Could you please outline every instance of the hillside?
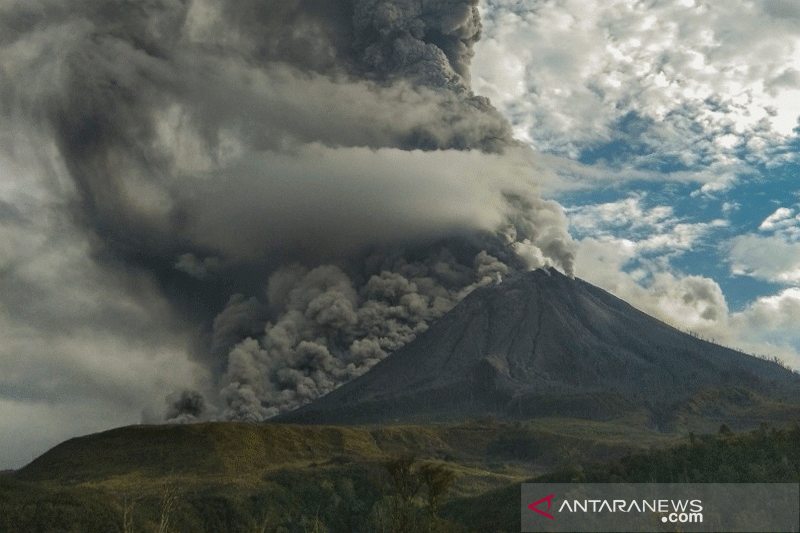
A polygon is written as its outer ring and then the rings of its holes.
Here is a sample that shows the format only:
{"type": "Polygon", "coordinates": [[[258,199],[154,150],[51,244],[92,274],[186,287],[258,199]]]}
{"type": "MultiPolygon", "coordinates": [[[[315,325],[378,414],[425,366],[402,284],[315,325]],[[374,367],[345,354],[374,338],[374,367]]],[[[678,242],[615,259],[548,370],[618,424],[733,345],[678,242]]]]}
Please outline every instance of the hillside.
{"type": "Polygon", "coordinates": [[[148,425],[124,427],[66,441],[42,455],[16,473],[18,479],[36,481],[51,480],[73,483],[113,479],[119,477],[162,480],[166,477],[192,476],[202,479],[240,477],[256,479],[266,471],[292,466],[306,466],[314,461],[323,462],[335,456],[348,456],[362,460],[376,460],[386,456],[369,433],[359,429],[272,425],[220,422],[188,425],[148,425]]]}
{"type": "MultiPolygon", "coordinates": [[[[397,481],[392,478],[392,465],[411,459],[413,476],[432,471],[446,472],[447,486],[443,501],[476,496],[548,471],[573,458],[598,459],[674,444],[680,436],[661,434],[641,426],[641,418],[607,422],[584,422],[565,419],[543,419],[525,424],[485,420],[454,425],[333,427],[223,422],[191,425],[131,426],[73,439],[58,445],[17,472],[0,475],[0,533],[39,532],[153,531],[197,532],[310,531],[314,516],[325,522],[328,531],[383,531],[367,527],[381,520],[383,506],[391,504],[397,481]],[[170,528],[161,529],[160,524],[169,517],[170,528]]],[[[412,508],[423,509],[424,505],[414,498],[412,508]]]]}
{"type": "Polygon", "coordinates": [[[490,421],[455,426],[346,428],[220,423],[191,426],[134,426],[65,441],[17,473],[0,473],[0,533],[95,533],[99,531],[127,533],[229,533],[278,532],[378,533],[387,531],[473,533],[519,531],[519,482],[629,482],[658,481],[716,482],[797,481],[800,477],[799,428],[770,429],[766,427],[736,436],[724,427],[715,435],[667,436],[636,426],[636,419],[616,423],[559,419],[541,419],[524,424],[506,424],[490,421]]]}
{"type": "Polygon", "coordinates": [[[257,483],[266,475],[277,470],[354,462],[380,462],[396,456],[413,455],[420,458],[449,460],[457,457],[459,463],[475,466],[496,458],[525,459],[529,472],[547,469],[558,460],[559,449],[565,445],[573,445],[598,458],[631,449],[665,445],[674,441],[678,436],[659,433],[643,426],[644,419],[640,417],[607,422],[578,421],[567,419],[541,419],[528,424],[508,423],[493,420],[475,421],[455,425],[325,426],[223,422],[195,424],[129,426],[71,439],[56,446],[23,468],[10,474],[23,481],[65,484],[98,483],[119,489],[129,483],[163,483],[165,479],[188,481],[238,480],[243,483],[257,483]],[[526,451],[519,457],[502,445],[522,437],[527,447],[536,441],[537,453],[526,451]]]}
{"type": "MultiPolygon", "coordinates": [[[[764,425],[749,432],[734,434],[723,425],[716,434],[692,435],[689,440],[668,448],[650,450],[606,461],[575,463],[566,468],[527,480],[527,483],[800,483],[800,427],[795,423],[780,429],[764,425]]],[[[442,510],[443,516],[462,520],[473,525],[477,531],[520,531],[520,515],[518,503],[519,486],[515,484],[472,497],[458,499],[447,503],[442,510]]],[[[755,531],[762,523],[757,516],[740,516],[741,523],[752,523],[755,531]]]]}

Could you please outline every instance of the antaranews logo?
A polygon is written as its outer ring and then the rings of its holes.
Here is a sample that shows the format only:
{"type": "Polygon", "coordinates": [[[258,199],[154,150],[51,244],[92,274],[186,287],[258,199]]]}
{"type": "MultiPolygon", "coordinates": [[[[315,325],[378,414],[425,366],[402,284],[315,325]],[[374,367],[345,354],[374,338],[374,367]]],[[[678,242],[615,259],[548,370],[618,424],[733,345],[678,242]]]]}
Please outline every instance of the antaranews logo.
{"type": "MultiPolygon", "coordinates": [[[[557,510],[558,514],[565,513],[649,513],[663,515],[660,521],[675,523],[703,523],[703,508],[702,501],[698,499],[688,500],[661,499],[657,500],[631,499],[577,499],[569,500],[564,498],[557,510]]],[[[546,511],[550,511],[555,494],[551,494],[528,505],[529,509],[552,520],[556,519],[553,515],[540,509],[539,505],[547,503],[546,511]]]]}
{"type": "Polygon", "coordinates": [[[521,492],[521,532],[571,532],[575,533],[628,532],[657,532],[670,530],[677,526],[688,531],[741,533],[758,531],[763,533],[786,531],[799,532],[800,514],[800,486],[796,483],[734,484],[669,484],[647,483],[640,484],[614,483],[606,484],[524,483],[521,492]]]}
{"type": "Polygon", "coordinates": [[[528,506],[529,509],[538,513],[552,520],[556,519],[554,516],[537,508],[538,505],[546,501],[547,503],[547,511],[551,510],[552,504],[552,499],[554,498],[554,494],[551,494],[548,496],[540,499],[533,503],[528,506]]]}

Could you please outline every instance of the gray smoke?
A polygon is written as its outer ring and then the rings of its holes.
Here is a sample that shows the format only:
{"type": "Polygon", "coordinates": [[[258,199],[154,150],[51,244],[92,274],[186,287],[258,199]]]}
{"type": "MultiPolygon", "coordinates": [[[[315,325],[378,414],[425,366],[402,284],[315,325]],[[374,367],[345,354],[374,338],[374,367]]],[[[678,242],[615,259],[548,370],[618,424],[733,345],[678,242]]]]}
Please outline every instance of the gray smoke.
{"type": "Polygon", "coordinates": [[[358,287],[340,268],[332,265],[321,266],[310,270],[298,264],[281,268],[269,278],[269,306],[278,313],[276,320],[266,325],[265,335],[258,340],[247,338],[231,351],[222,394],[228,409],[225,414],[228,418],[258,420],[298,406],[332,390],[342,383],[365,372],[388,354],[410,341],[475,288],[500,281],[512,268],[484,251],[479,252],[470,266],[460,264],[444,246],[436,254],[420,261],[408,262],[403,260],[380,271],[358,287]]]}
{"type": "MultiPolygon", "coordinates": [[[[470,93],[469,64],[481,27],[475,0],[284,0],[271,2],[192,0],[40,0],[4,3],[0,9],[2,114],[5,118],[26,124],[55,147],[59,166],[71,186],[60,189],[77,226],[92,236],[94,259],[126,270],[141,269],[156,279],[179,311],[210,324],[198,355],[216,376],[218,388],[206,392],[227,418],[261,420],[315,398],[363,372],[414,337],[476,287],[496,282],[515,270],[553,265],[571,274],[575,251],[560,205],[537,197],[529,153],[511,138],[510,127],[485,98],[470,93]]],[[[208,411],[193,392],[172,399],[167,418],[184,420],[205,416],[208,411]]]]}
{"type": "Polygon", "coordinates": [[[192,422],[200,419],[207,413],[207,408],[204,396],[199,391],[184,391],[179,394],[172,395],[167,398],[168,406],[165,418],[167,422],[178,423],[192,422]]]}

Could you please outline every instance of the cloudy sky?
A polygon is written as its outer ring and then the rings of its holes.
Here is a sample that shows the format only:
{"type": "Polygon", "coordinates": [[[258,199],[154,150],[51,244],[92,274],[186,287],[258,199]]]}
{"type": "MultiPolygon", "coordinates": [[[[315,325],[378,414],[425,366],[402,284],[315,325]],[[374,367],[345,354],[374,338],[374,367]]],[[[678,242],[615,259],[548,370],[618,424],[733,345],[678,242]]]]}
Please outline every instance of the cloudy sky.
{"type": "Polygon", "coordinates": [[[679,328],[800,367],[800,200],[796,192],[800,79],[800,9],[785,0],[651,1],[425,0],[310,0],[268,4],[255,0],[0,0],[0,467],[17,468],[65,438],[131,423],[205,419],[262,420],[315,398],[365,370],[421,331],[470,291],[519,270],[551,265],[589,281],[679,328]]]}
{"type": "Polygon", "coordinates": [[[779,357],[797,369],[800,342],[800,199],[798,195],[798,117],[800,113],[800,7],[785,0],[731,1],[660,0],[578,1],[487,0],[480,5],[485,29],[472,66],[472,88],[490,99],[512,123],[514,135],[551,159],[551,166],[563,180],[551,193],[566,209],[572,234],[580,243],[576,274],[676,325],[759,354],[779,357]]]}

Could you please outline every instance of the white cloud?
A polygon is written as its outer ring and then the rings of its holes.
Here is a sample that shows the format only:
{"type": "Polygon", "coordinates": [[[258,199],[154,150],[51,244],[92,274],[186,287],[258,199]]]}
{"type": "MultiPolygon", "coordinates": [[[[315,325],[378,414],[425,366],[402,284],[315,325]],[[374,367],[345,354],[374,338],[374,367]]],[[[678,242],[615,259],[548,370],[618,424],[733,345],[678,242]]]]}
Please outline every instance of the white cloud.
{"type": "Polygon", "coordinates": [[[639,246],[642,251],[686,251],[690,250],[713,232],[715,229],[727,226],[727,222],[719,219],[708,222],[694,223],[678,223],[671,227],[669,231],[662,234],[654,234],[641,241],[639,246]]]}
{"type": "Polygon", "coordinates": [[[775,294],[758,298],[742,311],[732,315],[730,319],[731,330],[738,332],[743,341],[749,341],[749,345],[744,342],[740,344],[745,348],[749,347],[752,352],[771,357],[777,356],[795,368],[800,368],[800,356],[797,352],[800,341],[800,330],[797,326],[800,322],[800,288],[792,287],[775,294]]]}
{"type": "Polygon", "coordinates": [[[791,287],[773,295],[763,297],[756,300],[743,312],[736,314],[736,320],[741,323],[745,323],[752,329],[767,331],[779,331],[789,333],[795,337],[800,337],[800,330],[796,327],[800,321],[800,287],[791,287]]]}
{"type": "Polygon", "coordinates": [[[737,236],[731,240],[729,255],[731,273],[738,275],[748,275],[759,279],[789,283],[800,283],[800,243],[792,243],[779,236],[762,236],[751,234],[737,236]]]}
{"type": "Polygon", "coordinates": [[[605,241],[624,239],[637,256],[646,253],[658,253],[673,254],[690,250],[709,236],[717,229],[728,225],[727,221],[720,219],[703,222],[687,223],[675,216],[672,207],[663,205],[645,206],[646,196],[638,194],[618,201],[570,208],[566,210],[572,227],[580,236],[591,237],[605,241]]]}
{"type": "Polygon", "coordinates": [[[771,148],[791,137],[799,122],[797,79],[800,74],[800,29],[791,3],[776,0],[711,2],[613,0],[609,2],[510,0],[486,0],[484,8],[484,38],[478,43],[473,68],[473,85],[477,93],[487,95],[513,122],[515,133],[541,151],[576,157],[583,148],[617,139],[639,146],[644,155],[632,156],[640,165],[666,158],[695,169],[738,160],[737,150],[744,146],[758,152],[749,156],[763,162],[771,148]]]}
{"type": "Polygon", "coordinates": [[[729,215],[738,211],[741,209],[741,203],[735,202],[723,202],[722,207],[722,211],[724,215],[729,215]]]}
{"type": "Polygon", "coordinates": [[[642,197],[638,195],[618,201],[567,209],[572,226],[581,231],[595,231],[599,228],[604,227],[619,228],[627,226],[634,227],[648,227],[654,229],[663,228],[673,216],[673,209],[668,206],[655,206],[651,208],[642,207],[642,197]]]}
{"type": "Polygon", "coordinates": [[[680,274],[670,270],[669,265],[648,263],[649,270],[638,269],[627,273],[622,269],[637,253],[635,244],[624,240],[600,240],[588,238],[581,241],[577,259],[576,275],[614,294],[641,310],[680,329],[697,333],[718,343],[761,356],[776,357],[792,367],[800,370],[800,331],[795,327],[800,321],[800,290],[791,287],[775,295],[759,298],[741,312],[731,312],[719,284],[712,279],[702,276],[680,274]]]}
{"type": "Polygon", "coordinates": [[[664,269],[662,265],[652,265],[651,272],[635,271],[629,274],[622,269],[637,253],[637,246],[631,242],[609,240],[603,241],[589,238],[582,241],[579,249],[576,275],[611,292],[617,296],[648,313],[671,324],[692,330],[710,330],[727,325],[728,307],[718,283],[708,278],[673,274],[664,269]]]}
{"type": "Polygon", "coordinates": [[[795,218],[793,209],[784,207],[780,207],[763,221],[760,225],[758,230],[765,231],[772,231],[789,228],[790,227],[798,224],[799,220],[795,218]]]}

